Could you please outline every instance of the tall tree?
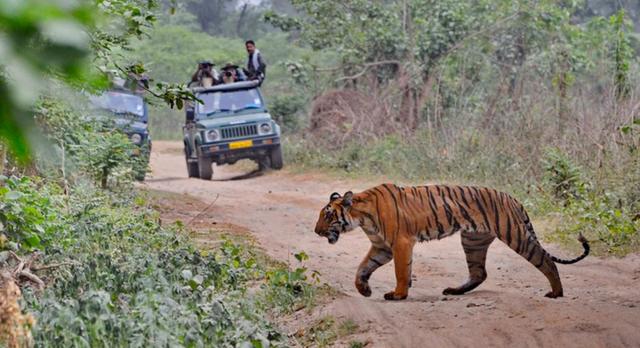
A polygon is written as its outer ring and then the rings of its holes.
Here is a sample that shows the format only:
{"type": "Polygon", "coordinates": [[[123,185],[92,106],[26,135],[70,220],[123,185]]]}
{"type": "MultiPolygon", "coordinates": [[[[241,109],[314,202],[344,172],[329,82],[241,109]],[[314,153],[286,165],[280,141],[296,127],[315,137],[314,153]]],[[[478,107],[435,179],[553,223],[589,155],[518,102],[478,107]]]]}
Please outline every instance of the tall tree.
{"type": "Polygon", "coordinates": [[[202,30],[213,35],[219,35],[226,34],[229,30],[226,28],[227,20],[231,14],[235,12],[238,5],[238,0],[186,0],[185,2],[187,10],[196,16],[202,30]]]}

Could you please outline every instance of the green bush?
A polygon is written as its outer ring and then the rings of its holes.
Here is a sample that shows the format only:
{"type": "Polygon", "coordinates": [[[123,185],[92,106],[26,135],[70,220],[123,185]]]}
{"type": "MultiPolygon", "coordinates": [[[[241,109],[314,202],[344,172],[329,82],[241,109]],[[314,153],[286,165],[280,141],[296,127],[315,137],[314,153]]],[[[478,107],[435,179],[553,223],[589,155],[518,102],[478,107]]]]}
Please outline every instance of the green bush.
{"type": "Polygon", "coordinates": [[[58,186],[35,180],[0,177],[0,250],[10,248],[22,253],[38,248],[41,253],[37,263],[45,266],[34,271],[47,282],[42,292],[23,286],[24,301],[23,310],[37,318],[32,334],[38,345],[66,347],[73,346],[238,346],[261,347],[285,344],[284,339],[265,317],[268,312],[290,312],[297,308],[313,304],[315,289],[310,283],[311,278],[317,283],[317,273],[308,271],[302,264],[309,257],[302,253],[296,254],[300,266],[293,270],[281,265],[269,267],[259,265],[252,250],[226,239],[216,250],[198,250],[181,229],[181,224],[161,227],[158,213],[148,208],[143,198],[131,193],[98,190],[89,182],[80,181],[71,186],[66,194],[58,186]],[[256,290],[256,282],[263,284],[256,290]]]}
{"type": "Polygon", "coordinates": [[[107,129],[103,132],[96,133],[92,132],[86,134],[82,142],[77,145],[81,147],[78,158],[81,167],[100,183],[101,188],[106,189],[109,185],[109,181],[122,182],[129,182],[135,175],[135,171],[139,169],[141,157],[133,155],[136,147],[126,135],[117,129],[107,129]]]}
{"type": "Polygon", "coordinates": [[[637,170],[623,170],[623,173],[608,172],[604,179],[592,182],[588,181],[582,171],[568,156],[558,149],[550,149],[542,161],[545,170],[544,179],[550,190],[552,200],[560,200],[563,204],[554,210],[564,216],[557,230],[555,235],[548,238],[566,241],[579,233],[583,233],[594,245],[595,254],[624,254],[640,247],[640,217],[638,213],[638,203],[629,192],[634,192],[633,183],[639,181],[637,170]],[[610,180],[621,176],[621,181],[610,180]]]}
{"type": "Polygon", "coordinates": [[[618,195],[608,192],[590,192],[581,199],[572,200],[568,206],[560,211],[564,217],[556,231],[557,235],[550,236],[550,240],[559,240],[564,242],[573,238],[576,234],[581,233],[592,242],[595,254],[609,254],[622,255],[640,248],[640,219],[635,210],[628,206],[621,205],[618,195]]]}
{"type": "MultiPolygon", "coordinates": [[[[84,187],[70,195],[63,228],[55,234],[56,240],[66,240],[66,243],[51,243],[43,249],[45,264],[60,265],[52,269],[49,284],[41,294],[25,289],[25,309],[38,319],[32,333],[37,343],[46,346],[190,346],[266,346],[268,342],[277,343],[282,339],[269,322],[263,320],[263,308],[278,305],[257,302],[247,295],[249,281],[259,280],[266,271],[258,267],[254,256],[242,247],[229,241],[224,242],[219,250],[209,252],[198,250],[174,228],[160,228],[157,213],[139,204],[134,206],[131,199],[120,194],[104,193],[84,187]]],[[[267,291],[278,285],[269,283],[267,291]]]]}
{"type": "Polygon", "coordinates": [[[275,96],[270,99],[268,103],[270,113],[286,132],[293,132],[298,130],[301,124],[300,120],[304,111],[305,104],[305,100],[302,96],[296,95],[282,95],[280,96],[275,96]]]}
{"type": "Polygon", "coordinates": [[[59,195],[60,189],[54,185],[36,184],[27,177],[19,178],[12,177],[8,178],[0,175],[0,249],[24,250],[28,251],[45,246],[58,237],[64,222],[55,206],[62,204],[62,199],[59,195]]]}
{"type": "Polygon", "coordinates": [[[560,150],[556,148],[552,148],[547,151],[545,156],[542,161],[542,166],[545,172],[543,179],[546,184],[550,187],[555,198],[565,201],[570,199],[579,197],[585,190],[587,185],[583,177],[581,169],[565,154],[560,150]]]}
{"type": "Polygon", "coordinates": [[[276,268],[269,270],[265,273],[266,282],[263,286],[264,291],[263,300],[266,304],[275,305],[272,309],[278,312],[288,312],[305,307],[313,306],[316,293],[316,288],[308,281],[312,280],[316,285],[319,281],[319,273],[316,271],[310,272],[307,268],[303,266],[303,262],[308,260],[308,254],[301,252],[294,255],[299,265],[293,271],[286,267],[276,268]]]}
{"type": "Polygon", "coordinates": [[[64,180],[72,180],[77,177],[87,175],[95,180],[104,188],[125,184],[135,178],[142,176],[147,170],[144,156],[138,156],[134,153],[148,151],[146,148],[139,149],[113,121],[109,116],[90,118],[81,115],[88,113],[83,109],[76,110],[63,101],[46,96],[39,101],[35,117],[40,128],[51,146],[47,149],[43,147],[36,157],[39,172],[50,179],[54,178],[64,173],[64,180]]]}

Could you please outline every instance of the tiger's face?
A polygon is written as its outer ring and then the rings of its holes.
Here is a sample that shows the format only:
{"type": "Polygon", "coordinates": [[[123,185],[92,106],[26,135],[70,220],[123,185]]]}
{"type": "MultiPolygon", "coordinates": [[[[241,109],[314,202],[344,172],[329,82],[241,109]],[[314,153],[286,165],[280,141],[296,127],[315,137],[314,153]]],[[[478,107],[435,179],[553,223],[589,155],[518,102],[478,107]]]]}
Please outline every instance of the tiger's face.
{"type": "Polygon", "coordinates": [[[338,240],[341,233],[344,233],[352,230],[358,226],[357,221],[351,217],[349,213],[352,203],[353,192],[349,191],[343,197],[335,191],[330,197],[330,201],[320,212],[319,218],[315,227],[315,233],[323,237],[327,237],[329,244],[335,244],[338,240]]]}

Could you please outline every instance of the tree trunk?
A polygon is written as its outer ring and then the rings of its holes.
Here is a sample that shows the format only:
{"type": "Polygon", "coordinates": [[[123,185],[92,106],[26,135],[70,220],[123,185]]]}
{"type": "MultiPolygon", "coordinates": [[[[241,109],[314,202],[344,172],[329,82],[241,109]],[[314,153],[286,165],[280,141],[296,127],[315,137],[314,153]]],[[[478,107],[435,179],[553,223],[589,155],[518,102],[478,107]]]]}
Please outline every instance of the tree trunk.
{"type": "Polygon", "coordinates": [[[6,150],[4,144],[0,142],[0,175],[4,175],[6,156],[6,150]]]}
{"type": "Polygon", "coordinates": [[[483,124],[483,128],[486,129],[490,128],[492,125],[499,107],[500,102],[503,101],[504,97],[508,92],[508,83],[504,80],[509,78],[503,73],[502,72],[495,94],[489,99],[488,106],[484,114],[483,124]]]}
{"type": "Polygon", "coordinates": [[[567,71],[562,71],[558,76],[557,86],[558,90],[558,128],[560,135],[564,134],[566,126],[568,115],[568,108],[567,91],[569,86],[568,75],[567,71]]]}
{"type": "Polygon", "coordinates": [[[571,82],[571,75],[569,61],[569,54],[565,51],[560,52],[560,58],[558,63],[559,71],[556,76],[557,100],[558,124],[558,130],[560,135],[564,134],[569,115],[568,98],[568,92],[571,82]]]}
{"type": "Polygon", "coordinates": [[[105,167],[102,172],[101,181],[101,188],[103,189],[107,189],[108,179],[108,171],[105,167]]]}
{"type": "Polygon", "coordinates": [[[242,35],[241,30],[246,16],[246,12],[248,5],[248,3],[245,3],[242,7],[242,8],[239,15],[238,20],[236,24],[236,33],[238,37],[242,37],[242,35]]]}

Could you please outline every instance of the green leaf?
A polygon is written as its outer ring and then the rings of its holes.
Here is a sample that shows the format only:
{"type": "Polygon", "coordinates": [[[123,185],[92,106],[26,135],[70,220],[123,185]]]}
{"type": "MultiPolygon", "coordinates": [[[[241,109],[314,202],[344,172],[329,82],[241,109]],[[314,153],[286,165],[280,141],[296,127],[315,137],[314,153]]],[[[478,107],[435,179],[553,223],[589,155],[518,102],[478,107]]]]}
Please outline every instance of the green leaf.
{"type": "Polygon", "coordinates": [[[205,278],[201,275],[197,275],[193,277],[192,280],[195,284],[200,285],[203,283],[204,279],[205,278]]]}
{"type": "Polygon", "coordinates": [[[24,196],[25,195],[21,192],[17,191],[9,191],[5,196],[6,199],[9,200],[17,200],[24,196]]]}
{"type": "Polygon", "coordinates": [[[35,234],[30,234],[25,240],[28,246],[33,248],[39,246],[41,241],[39,237],[35,234]]]}
{"type": "Polygon", "coordinates": [[[305,261],[309,259],[309,256],[303,251],[293,255],[295,256],[295,258],[300,262],[301,262],[305,261]]]}

